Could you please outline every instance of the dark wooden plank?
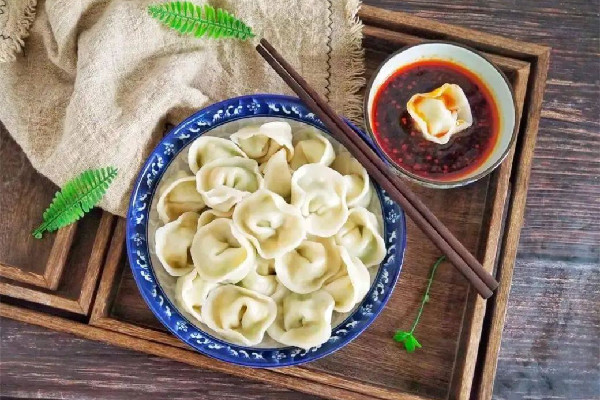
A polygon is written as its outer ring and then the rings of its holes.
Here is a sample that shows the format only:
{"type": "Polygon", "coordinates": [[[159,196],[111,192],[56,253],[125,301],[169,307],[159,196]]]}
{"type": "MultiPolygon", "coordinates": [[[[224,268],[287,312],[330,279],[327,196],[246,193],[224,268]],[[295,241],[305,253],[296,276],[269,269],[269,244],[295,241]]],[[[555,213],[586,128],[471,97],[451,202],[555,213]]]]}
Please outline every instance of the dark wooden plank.
{"type": "MultiPolygon", "coordinates": [[[[597,200],[600,193],[600,163],[598,157],[600,153],[600,128],[583,123],[574,123],[565,121],[542,119],[531,179],[530,189],[526,213],[526,222],[521,233],[520,257],[528,259],[542,257],[551,260],[570,260],[576,265],[579,261],[598,262],[600,251],[600,205],[597,200]]],[[[597,98],[594,101],[600,115],[597,98]]]]}
{"type": "MultiPolygon", "coordinates": [[[[119,219],[107,256],[106,261],[89,324],[113,332],[118,332],[131,337],[127,341],[139,344],[139,338],[188,350],[187,354],[180,354],[176,359],[193,364],[200,362],[203,367],[223,371],[227,371],[234,375],[239,375],[240,368],[225,364],[198,354],[169,333],[158,321],[143,301],[136,286],[124,252],[124,243],[125,225],[123,219],[119,219]]],[[[300,368],[281,368],[273,371],[300,378],[294,380],[293,387],[305,391],[335,398],[339,398],[339,393],[343,393],[343,398],[361,398],[362,394],[354,393],[358,392],[374,394],[375,389],[367,385],[361,385],[351,381],[347,382],[339,378],[329,375],[320,374],[316,376],[300,368]],[[331,386],[346,389],[345,392],[339,389],[331,390],[331,386]],[[316,382],[327,386],[318,385],[316,382]]],[[[281,382],[281,377],[266,373],[260,377],[255,374],[256,378],[270,383],[281,382]]],[[[376,388],[382,398],[392,398],[395,393],[376,388]]],[[[76,329],[76,333],[87,328],[83,326],[76,329]]]]}
{"type": "Polygon", "coordinates": [[[2,183],[2,195],[0,199],[0,210],[3,210],[5,216],[0,223],[0,241],[3,245],[0,249],[0,276],[19,282],[52,290],[58,288],[78,223],[63,228],[54,234],[47,234],[43,240],[35,240],[29,232],[40,222],[44,210],[50,202],[57,188],[49,181],[37,173],[20,148],[0,122],[0,179],[2,183]]]}
{"type": "Polygon", "coordinates": [[[144,352],[154,356],[180,361],[198,368],[209,368],[222,373],[224,372],[245,379],[259,380],[277,386],[296,389],[301,392],[310,393],[332,399],[344,398],[350,400],[362,400],[365,396],[351,390],[338,388],[326,381],[322,382],[307,382],[303,385],[298,385],[298,379],[278,372],[283,370],[256,369],[250,370],[245,367],[235,366],[212,359],[195,352],[132,337],[128,335],[95,327],[71,320],[16,306],[0,303],[0,317],[5,317],[35,325],[46,327],[56,331],[63,332],[89,339],[114,344],[125,348],[144,352]]]}
{"type": "MultiPolygon", "coordinates": [[[[530,397],[535,398],[593,398],[598,397],[597,375],[598,353],[594,348],[578,343],[580,337],[599,338],[596,306],[600,299],[598,293],[581,283],[591,279],[598,265],[598,229],[596,223],[600,216],[594,202],[600,192],[598,188],[598,163],[594,162],[598,141],[598,77],[597,73],[598,39],[598,1],[581,0],[557,3],[549,0],[523,1],[518,2],[461,0],[450,2],[406,0],[402,2],[390,1],[368,1],[364,3],[416,12],[423,16],[521,39],[544,43],[553,46],[550,76],[546,93],[542,120],[531,180],[526,217],[514,279],[496,385],[496,398],[530,397]],[[557,353],[562,342],[568,343],[569,352],[557,353]],[[532,278],[537,280],[533,293],[530,287],[532,278]],[[524,340],[524,347],[514,344],[524,340]],[[538,323],[526,325],[529,319],[538,323]]],[[[122,364],[111,354],[96,357],[99,363],[122,364]]],[[[68,355],[56,361],[65,367],[70,363],[68,355]]],[[[129,361],[129,369],[137,368],[137,362],[129,361]]],[[[424,330],[437,327],[433,320],[424,330]]],[[[115,377],[115,381],[126,385],[126,380],[115,377]]],[[[411,360],[418,363],[418,353],[411,360]]]]}
{"type": "Polygon", "coordinates": [[[261,399],[269,398],[285,400],[302,399],[318,399],[313,396],[292,391],[273,385],[264,384],[217,372],[202,369],[155,356],[150,356],[142,353],[83,339],[16,321],[2,318],[0,353],[2,357],[0,372],[2,379],[0,394],[3,398],[55,398],[90,399],[94,398],[111,399],[147,399],[151,398],[188,399],[224,399],[228,398],[261,399]]]}
{"type": "MultiPolygon", "coordinates": [[[[375,26],[363,25],[363,47],[370,50],[381,51],[386,53],[390,53],[400,49],[406,46],[412,46],[423,42],[427,39],[375,26]]],[[[487,58],[509,74],[513,71],[528,68],[529,62],[507,57],[496,55],[497,54],[482,52],[487,58]]]]}
{"type": "MultiPolygon", "coordinates": [[[[42,213],[50,202],[56,190],[56,186],[36,172],[20,148],[9,135],[4,127],[0,122],[0,193],[0,209],[3,215],[0,219],[0,243],[4,244],[0,248],[0,264],[13,267],[18,270],[44,277],[46,263],[51,253],[56,233],[46,235],[45,240],[36,240],[31,237],[31,231],[35,228],[35,224],[41,221],[42,213]]],[[[42,285],[43,281],[37,282],[42,285]]]]}
{"type": "Polygon", "coordinates": [[[552,46],[550,68],[529,188],[528,200],[501,349],[494,394],[494,398],[598,398],[600,394],[598,364],[600,360],[598,339],[600,335],[597,306],[600,302],[598,290],[590,290],[588,282],[600,264],[600,209],[597,200],[600,196],[600,166],[597,155],[600,151],[599,124],[600,106],[598,99],[599,0],[575,0],[557,3],[551,0],[508,2],[500,0],[481,2],[473,0],[442,2],[431,0],[378,1],[368,0],[364,3],[413,13],[417,15],[505,36],[552,46]]]}
{"type": "Polygon", "coordinates": [[[60,229],[57,233],[56,238],[53,244],[52,250],[46,263],[46,267],[44,274],[45,287],[50,290],[55,290],[58,288],[71,248],[79,223],[78,222],[60,229]]]}
{"type": "Polygon", "coordinates": [[[598,339],[600,335],[600,313],[598,307],[600,295],[600,276],[597,263],[561,261],[549,262],[541,259],[535,260],[520,261],[519,268],[527,271],[527,274],[516,274],[513,283],[510,308],[507,317],[504,332],[503,345],[499,357],[495,391],[498,398],[519,398],[542,399],[546,398],[569,399],[593,399],[599,397],[598,379],[600,375],[598,339]]]}
{"type": "Polygon", "coordinates": [[[0,192],[0,209],[3,215],[0,221],[0,293],[13,297],[81,314],[87,314],[102,262],[107,239],[112,228],[112,217],[108,214],[101,220],[102,210],[95,210],[78,222],[63,228],[55,234],[46,234],[39,240],[32,237],[30,232],[41,220],[44,208],[50,203],[57,188],[46,179],[35,171],[23,152],[0,122],[0,176],[2,184],[0,192]]]}
{"type": "MultiPolygon", "coordinates": [[[[407,304],[418,304],[431,264],[439,253],[423,235],[410,224],[409,244],[400,287],[394,294],[385,312],[389,316],[380,318],[366,332],[341,351],[324,359],[302,368],[304,375],[316,380],[321,376],[336,377],[339,385],[354,386],[357,392],[362,384],[367,394],[381,391],[380,396],[404,392],[443,398],[447,396],[455,365],[460,365],[459,381],[470,382],[461,386],[461,398],[469,395],[484,308],[480,307],[477,319],[473,317],[474,308],[469,308],[470,315],[464,316],[468,287],[465,281],[451,268],[439,272],[438,281],[447,283],[439,289],[435,285],[434,290],[441,307],[430,306],[431,320],[447,322],[441,329],[432,329],[422,335],[430,335],[430,341],[445,344],[423,353],[423,364],[406,368],[409,358],[393,355],[399,346],[390,339],[397,327],[406,320],[407,304]],[[468,334],[468,340],[463,341],[471,363],[465,367],[455,361],[462,333],[468,334]],[[472,329],[465,333],[463,321],[477,320],[471,325],[472,329]]],[[[490,222],[485,214],[485,205],[490,194],[489,177],[468,187],[449,191],[437,191],[413,185],[414,189],[463,241],[473,251],[480,248],[486,256],[487,268],[492,271],[504,200],[497,204],[499,210],[493,223],[492,241],[486,242],[481,238],[487,235],[487,228],[482,225],[483,220],[490,222]],[[454,204],[450,210],[446,204],[454,204]]],[[[105,271],[97,299],[98,312],[94,311],[91,323],[97,326],[171,345],[174,340],[162,333],[163,329],[141,299],[128,268],[119,274],[113,267],[118,257],[109,256],[113,261],[105,271]],[[109,283],[105,284],[105,277],[114,274],[109,283]]],[[[519,111],[522,107],[529,68],[529,63],[495,57],[511,75],[512,81],[521,84],[516,89],[519,111]]],[[[389,53],[406,44],[413,43],[415,39],[405,35],[388,35],[389,46],[380,49],[389,53]]],[[[510,173],[510,160],[503,174],[500,190],[505,191],[510,173]]],[[[366,34],[372,37],[378,32],[372,29],[366,34]]],[[[365,75],[372,73],[372,64],[365,75]]]]}
{"type": "Polygon", "coordinates": [[[571,122],[587,122],[598,127],[598,102],[594,101],[598,95],[598,69],[591,66],[597,65],[599,41],[598,37],[600,0],[571,0],[558,3],[553,0],[531,0],[515,2],[509,2],[502,0],[490,0],[483,2],[475,0],[463,0],[448,2],[441,2],[434,0],[365,0],[364,4],[400,11],[412,13],[417,16],[466,27],[515,39],[547,45],[553,48],[542,116],[548,118],[559,119],[571,122]]]}
{"type": "MultiPolygon", "coordinates": [[[[463,278],[453,268],[444,268],[440,270],[436,284],[432,288],[432,295],[445,300],[430,304],[419,329],[420,340],[428,345],[421,355],[423,362],[410,368],[402,367],[410,364],[411,356],[399,351],[398,345],[391,340],[394,330],[403,326],[411,319],[420,300],[421,290],[425,287],[430,265],[438,255],[438,251],[409,220],[409,239],[402,279],[383,313],[368,330],[342,350],[302,368],[305,374],[315,378],[319,374],[327,374],[348,380],[358,387],[359,383],[379,386],[382,391],[402,391],[444,398],[448,390],[455,358],[468,288],[463,278]]],[[[125,265],[121,273],[115,273],[116,290],[112,302],[103,300],[112,297],[108,289],[112,284],[104,285],[104,278],[110,271],[107,265],[97,299],[99,311],[93,313],[92,324],[163,343],[173,344],[173,339],[164,337],[164,329],[149,310],[139,294],[129,268],[125,265]]],[[[477,249],[488,184],[483,182],[453,191],[444,192],[445,196],[438,196],[434,190],[417,187],[413,188],[428,200],[428,205],[440,215],[445,203],[460,204],[453,213],[446,213],[443,218],[463,239],[466,246],[473,251],[477,249]]],[[[108,258],[111,266],[122,260],[110,250],[108,258]]],[[[114,236],[122,236],[123,230],[120,226],[114,236]]],[[[122,242],[112,244],[122,250],[122,242]]]]}
{"type": "Polygon", "coordinates": [[[104,260],[113,230],[113,226],[117,218],[104,210],[94,237],[94,241],[91,249],[88,253],[86,273],[83,278],[78,301],[85,314],[89,315],[90,308],[97,288],[104,260]]]}
{"type": "Polygon", "coordinates": [[[73,239],[73,247],[65,259],[64,275],[59,284],[57,290],[52,290],[41,287],[35,287],[15,281],[0,277],[0,294],[11,297],[83,315],[87,315],[97,283],[115,217],[110,214],[99,209],[94,209],[78,222],[77,227],[78,233],[73,239]]]}

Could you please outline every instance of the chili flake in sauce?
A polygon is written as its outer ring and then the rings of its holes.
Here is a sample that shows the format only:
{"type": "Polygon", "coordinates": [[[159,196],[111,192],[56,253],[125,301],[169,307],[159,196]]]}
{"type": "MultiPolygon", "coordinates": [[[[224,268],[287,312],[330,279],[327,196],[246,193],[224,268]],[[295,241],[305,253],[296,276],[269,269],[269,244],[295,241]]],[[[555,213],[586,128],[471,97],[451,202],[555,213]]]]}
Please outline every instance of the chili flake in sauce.
{"type": "Polygon", "coordinates": [[[491,153],[497,141],[499,128],[498,108],[493,97],[486,86],[477,76],[460,65],[442,60],[427,60],[410,64],[396,71],[379,89],[374,98],[372,110],[372,123],[374,136],[379,145],[389,158],[402,168],[417,176],[437,180],[456,180],[470,173],[482,164],[491,153]],[[447,144],[441,145],[425,139],[407,111],[407,102],[414,94],[430,92],[445,83],[456,84],[462,88],[469,102],[473,118],[473,124],[468,128],[452,136],[447,144]]]}

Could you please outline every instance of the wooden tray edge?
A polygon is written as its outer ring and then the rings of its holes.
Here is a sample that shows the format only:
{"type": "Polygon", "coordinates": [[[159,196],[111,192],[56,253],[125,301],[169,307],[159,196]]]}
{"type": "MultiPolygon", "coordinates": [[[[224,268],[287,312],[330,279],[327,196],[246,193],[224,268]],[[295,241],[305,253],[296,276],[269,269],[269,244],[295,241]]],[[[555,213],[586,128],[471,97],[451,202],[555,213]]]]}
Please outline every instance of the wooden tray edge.
{"type": "Polygon", "coordinates": [[[49,255],[46,261],[44,273],[40,274],[24,271],[17,267],[10,265],[0,264],[0,276],[14,281],[55,291],[58,287],[77,228],[80,223],[77,222],[59,230],[56,235],[49,255]]]}
{"type": "Polygon", "coordinates": [[[416,16],[414,14],[392,11],[372,6],[362,5],[357,16],[366,24],[392,29],[394,27],[403,29],[406,33],[421,32],[437,36],[443,35],[444,39],[460,41],[475,47],[483,47],[487,50],[492,50],[497,54],[524,59],[528,61],[532,58],[541,57],[550,52],[550,47],[512,39],[503,36],[487,33],[456,25],[448,24],[416,16]]]}
{"type": "MultiPolygon", "coordinates": [[[[124,253],[126,220],[120,218],[117,223],[107,256],[96,297],[88,325],[113,332],[130,336],[132,340],[141,339],[185,350],[205,360],[205,368],[210,369],[223,370],[234,374],[239,367],[211,359],[197,352],[172,335],[141,325],[136,325],[111,316],[109,312],[116,293],[116,282],[121,280],[121,275],[125,267],[121,261],[126,256],[124,253]]],[[[300,379],[293,387],[299,390],[301,386],[308,393],[323,396],[320,386],[312,387],[312,383],[321,384],[348,392],[346,396],[367,395],[379,399],[399,399],[424,400],[425,398],[416,394],[401,393],[393,391],[387,388],[368,384],[363,382],[353,382],[332,374],[315,372],[301,366],[270,369],[276,373],[300,379]]],[[[188,361],[174,358],[178,361],[186,362],[188,361]]]]}
{"type": "MultiPolygon", "coordinates": [[[[503,245],[504,239],[503,233],[509,214],[511,179],[513,175],[514,157],[517,147],[516,141],[505,160],[495,172],[494,179],[490,181],[490,185],[496,186],[493,190],[494,195],[487,199],[486,209],[492,210],[488,220],[483,223],[489,225],[487,234],[481,244],[479,257],[487,271],[493,274],[497,271],[497,267],[500,263],[500,249],[503,245]]],[[[466,304],[471,310],[464,313],[467,320],[462,323],[465,330],[461,335],[461,344],[457,353],[456,364],[451,382],[450,391],[456,398],[463,399],[469,398],[472,388],[483,333],[488,302],[477,295],[476,291],[470,290],[466,304]],[[458,356],[463,353],[463,357],[458,356]]],[[[530,74],[530,65],[528,62],[526,67],[519,68],[516,73],[514,88],[518,114],[517,129],[520,134],[525,135],[525,124],[523,120],[524,111],[527,106],[527,91],[530,74]]]]}
{"type": "Polygon", "coordinates": [[[478,356],[479,382],[471,393],[471,397],[479,399],[491,399],[502,335],[518,247],[520,234],[524,219],[525,206],[534,151],[541,115],[542,102],[549,66],[550,48],[542,47],[543,52],[536,54],[529,92],[531,96],[527,102],[527,112],[523,117],[526,124],[525,131],[517,158],[512,174],[515,178],[513,182],[506,222],[499,259],[499,265],[496,277],[500,284],[499,288],[488,307],[486,313],[486,317],[490,322],[488,331],[485,336],[487,344],[478,356]]]}
{"type": "MultiPolygon", "coordinates": [[[[31,310],[17,306],[0,303],[0,316],[26,323],[44,327],[55,331],[72,334],[76,336],[109,344],[185,363],[196,367],[205,368],[251,380],[273,383],[286,388],[333,399],[339,399],[360,400],[364,399],[364,394],[344,389],[331,385],[305,379],[297,374],[286,374],[268,369],[252,369],[250,374],[248,368],[234,366],[224,363],[218,363],[207,357],[192,351],[139,338],[93,326],[31,310]],[[302,380],[305,384],[298,385],[298,380],[302,380]]],[[[398,397],[402,399],[420,400],[424,398],[407,395],[409,396],[398,397]]]]}
{"type": "MultiPolygon", "coordinates": [[[[515,184],[508,200],[509,204],[506,216],[506,228],[502,237],[497,276],[504,288],[493,297],[486,310],[486,322],[489,315],[489,330],[481,335],[487,338],[486,348],[479,348],[475,377],[479,379],[478,384],[474,382],[469,394],[478,398],[491,398],[502,332],[518,244],[524,213],[530,170],[541,110],[541,102],[548,68],[549,48],[532,44],[523,48],[523,43],[496,36],[514,47],[511,54],[518,54],[535,65],[531,89],[531,97],[527,103],[528,115],[524,138],[516,157],[517,161],[511,174],[515,184]]],[[[67,332],[67,330],[57,328],[53,323],[37,323],[35,319],[27,320],[4,314],[4,306],[0,310],[0,315],[57,330],[67,332]]],[[[86,333],[78,336],[87,337],[129,348],[134,347],[120,344],[120,340],[110,341],[92,337],[86,333]]],[[[85,330],[89,328],[98,329],[87,325],[66,320],[79,326],[72,333],[78,334],[77,329],[85,330]]],[[[460,28],[460,32],[482,37],[480,32],[460,28]]],[[[455,26],[437,23],[434,25],[455,29],[455,26]]],[[[411,16],[415,22],[421,23],[427,20],[411,16]]],[[[300,390],[299,385],[291,383],[289,387],[300,390]]],[[[362,6],[370,12],[376,7],[362,6]]],[[[462,390],[460,397],[469,396],[462,390]]],[[[142,349],[142,351],[152,354],[154,353],[142,349]]],[[[386,14],[395,14],[386,10],[386,14]]],[[[104,329],[99,329],[104,332],[110,332],[104,329]]],[[[11,308],[18,308],[13,306],[5,306],[11,308]]],[[[166,356],[173,359],[177,358],[166,356]]]]}
{"type": "Polygon", "coordinates": [[[520,120],[524,126],[520,127],[521,138],[515,152],[517,163],[511,166],[510,179],[515,186],[507,200],[506,218],[504,233],[499,243],[497,276],[502,288],[487,304],[478,298],[475,303],[476,310],[471,316],[471,323],[479,317],[478,327],[470,326],[466,340],[471,342],[464,346],[474,359],[463,362],[458,375],[454,374],[450,389],[453,396],[460,399],[466,399],[478,394],[491,397],[497,359],[508,296],[510,289],[520,230],[522,225],[530,168],[531,158],[535,144],[541,109],[541,104],[547,73],[547,61],[551,49],[545,46],[524,42],[418,17],[411,14],[385,10],[370,6],[362,6],[359,16],[363,22],[373,30],[398,31],[400,35],[409,36],[417,32],[420,37],[432,37],[441,40],[452,40],[471,45],[482,51],[488,51],[527,62],[533,67],[528,78],[528,86],[523,113],[520,120]],[[483,333],[481,328],[489,320],[492,328],[483,333]],[[471,337],[476,329],[477,343],[473,345],[471,337]],[[524,162],[530,165],[519,165],[524,162]],[[487,346],[482,348],[483,342],[487,346]]]}
{"type": "MultiPolygon", "coordinates": [[[[96,232],[89,259],[86,265],[86,269],[77,298],[64,297],[59,294],[40,290],[34,287],[28,287],[20,286],[21,280],[16,280],[12,282],[0,282],[0,295],[22,300],[44,306],[48,306],[60,310],[82,315],[87,315],[94,297],[104,261],[104,256],[108,248],[108,243],[112,233],[113,223],[117,217],[103,210],[96,232]]],[[[77,224],[73,224],[63,235],[68,235],[68,241],[64,241],[66,249],[60,252],[66,255],[54,259],[60,259],[61,269],[65,266],[77,224]]],[[[56,252],[53,246],[52,253],[56,252]]]]}
{"type": "Polygon", "coordinates": [[[533,68],[530,74],[524,113],[521,119],[525,124],[522,137],[516,147],[515,156],[517,162],[513,164],[511,175],[513,185],[509,199],[504,232],[500,246],[497,276],[501,286],[485,308],[484,321],[489,321],[489,331],[482,333],[473,379],[479,381],[476,385],[458,388],[454,395],[458,398],[478,398],[491,399],[498,355],[518,245],[521,227],[523,222],[531,165],[541,113],[542,100],[547,76],[551,47],[511,39],[458,26],[418,17],[411,14],[386,10],[371,6],[363,5],[358,15],[364,24],[391,30],[396,30],[411,34],[418,31],[421,36],[435,37],[444,40],[453,40],[467,44],[482,50],[531,62],[533,68]],[[484,340],[486,346],[481,348],[484,340]]]}

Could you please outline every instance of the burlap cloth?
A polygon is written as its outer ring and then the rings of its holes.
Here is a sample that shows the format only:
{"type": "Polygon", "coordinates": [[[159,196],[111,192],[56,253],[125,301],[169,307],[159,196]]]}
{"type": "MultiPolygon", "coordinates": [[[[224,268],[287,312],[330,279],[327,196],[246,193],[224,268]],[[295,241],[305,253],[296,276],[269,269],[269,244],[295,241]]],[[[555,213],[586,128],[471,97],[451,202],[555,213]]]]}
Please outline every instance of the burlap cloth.
{"type": "MultiPolygon", "coordinates": [[[[263,92],[292,93],[256,52],[252,42],[185,37],[161,25],[147,15],[147,5],[158,1],[51,0],[38,2],[35,17],[23,50],[23,42],[35,3],[29,0],[0,0],[0,39],[12,44],[0,46],[1,59],[8,60],[18,51],[15,61],[0,63],[0,120],[22,148],[35,168],[59,186],[85,169],[114,165],[120,172],[99,206],[113,213],[124,216],[133,182],[145,158],[161,137],[166,123],[176,124],[196,110],[216,101],[238,95],[263,92]]],[[[360,99],[355,93],[362,85],[361,25],[356,18],[359,0],[322,0],[306,1],[258,0],[248,1],[209,1],[212,6],[225,8],[249,24],[258,36],[266,37],[337,110],[351,118],[359,117],[360,99]]]]}

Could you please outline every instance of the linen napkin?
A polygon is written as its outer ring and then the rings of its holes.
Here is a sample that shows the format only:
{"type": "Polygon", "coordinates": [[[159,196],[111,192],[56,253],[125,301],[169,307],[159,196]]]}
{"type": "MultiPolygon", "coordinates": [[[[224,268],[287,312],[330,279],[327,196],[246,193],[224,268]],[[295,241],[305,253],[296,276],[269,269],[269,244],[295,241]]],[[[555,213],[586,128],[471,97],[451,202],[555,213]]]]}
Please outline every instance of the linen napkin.
{"type": "MultiPolygon", "coordinates": [[[[97,0],[48,0],[38,2],[35,16],[23,53],[17,54],[13,62],[0,63],[0,119],[36,169],[60,186],[85,169],[112,165],[119,169],[119,174],[99,206],[122,217],[125,213],[132,185],[142,163],[162,136],[166,123],[176,124],[200,108],[217,101],[239,95],[254,93],[292,93],[258,54],[251,41],[199,39],[181,35],[163,26],[147,14],[147,5],[157,1],[97,0]]],[[[360,119],[361,101],[356,92],[364,84],[361,26],[356,16],[359,0],[321,0],[293,2],[266,0],[243,1],[221,0],[209,4],[228,10],[251,26],[257,35],[267,38],[330,103],[335,109],[352,119],[360,119]]],[[[21,19],[4,26],[3,35],[17,39],[11,54],[21,50],[24,33],[19,30],[32,16],[31,0],[9,0],[9,13],[21,19]],[[15,32],[6,33],[7,27],[15,32]]]]}
{"type": "Polygon", "coordinates": [[[24,40],[28,35],[29,28],[35,17],[35,10],[36,0],[0,0],[0,62],[14,61],[16,53],[22,50],[24,44],[24,40]]]}

